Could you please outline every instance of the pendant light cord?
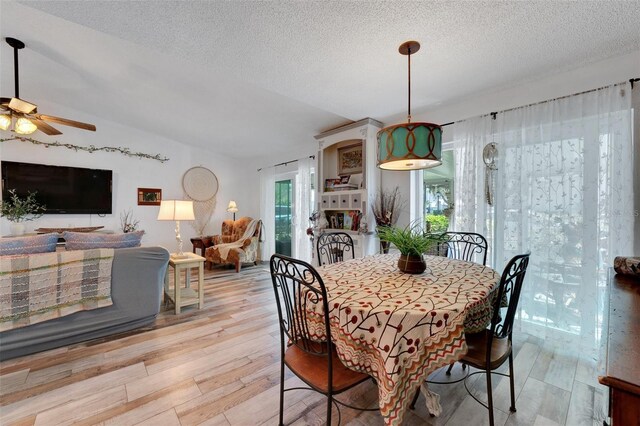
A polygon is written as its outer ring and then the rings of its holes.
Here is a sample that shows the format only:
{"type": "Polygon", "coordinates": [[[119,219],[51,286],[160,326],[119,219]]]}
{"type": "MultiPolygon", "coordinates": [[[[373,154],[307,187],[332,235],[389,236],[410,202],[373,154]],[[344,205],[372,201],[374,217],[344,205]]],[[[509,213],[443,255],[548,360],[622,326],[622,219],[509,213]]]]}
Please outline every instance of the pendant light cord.
{"type": "Polygon", "coordinates": [[[14,69],[15,89],[15,97],[19,99],[19,85],[18,54],[18,48],[14,47],[14,69]]]}
{"type": "Polygon", "coordinates": [[[410,123],[411,121],[411,52],[412,54],[410,45],[407,50],[408,50],[408,104],[408,111],[407,122],[410,123]]]}

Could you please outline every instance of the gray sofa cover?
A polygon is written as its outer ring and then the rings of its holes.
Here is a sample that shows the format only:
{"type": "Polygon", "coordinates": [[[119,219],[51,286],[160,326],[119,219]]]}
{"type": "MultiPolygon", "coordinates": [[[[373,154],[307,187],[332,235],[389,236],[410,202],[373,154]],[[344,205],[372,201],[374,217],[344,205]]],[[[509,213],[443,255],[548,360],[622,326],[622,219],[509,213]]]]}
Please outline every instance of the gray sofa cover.
{"type": "Polygon", "coordinates": [[[112,266],[111,289],[113,305],[103,308],[79,312],[63,317],[0,333],[0,361],[55,348],[130,330],[152,323],[159,312],[169,255],[168,251],[161,247],[139,247],[135,248],[115,249],[112,266]]]}

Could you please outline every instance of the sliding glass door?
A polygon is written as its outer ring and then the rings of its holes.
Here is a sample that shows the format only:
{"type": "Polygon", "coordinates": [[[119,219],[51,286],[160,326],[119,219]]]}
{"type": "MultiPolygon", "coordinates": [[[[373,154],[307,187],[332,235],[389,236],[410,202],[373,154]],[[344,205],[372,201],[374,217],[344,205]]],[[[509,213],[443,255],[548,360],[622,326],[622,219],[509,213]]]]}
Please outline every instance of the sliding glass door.
{"type": "Polygon", "coordinates": [[[292,215],[293,207],[293,179],[287,179],[285,180],[279,180],[275,182],[275,253],[292,256],[292,237],[293,219],[292,215]]]}

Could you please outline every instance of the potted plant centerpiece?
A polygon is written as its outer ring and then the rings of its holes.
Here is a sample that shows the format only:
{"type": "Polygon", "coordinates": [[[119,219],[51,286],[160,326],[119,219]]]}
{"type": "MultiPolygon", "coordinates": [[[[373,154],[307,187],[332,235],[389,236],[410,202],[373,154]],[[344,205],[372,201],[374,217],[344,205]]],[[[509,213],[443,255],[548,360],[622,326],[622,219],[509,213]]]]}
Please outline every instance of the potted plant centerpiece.
{"type": "Polygon", "coordinates": [[[414,274],[422,273],[426,268],[426,264],[423,255],[430,247],[438,242],[438,238],[431,235],[425,234],[420,222],[418,221],[403,228],[392,226],[378,227],[378,233],[381,241],[385,241],[393,244],[401,253],[398,263],[398,267],[402,272],[414,274]]]}
{"type": "Polygon", "coordinates": [[[15,189],[9,189],[9,198],[0,202],[0,216],[5,217],[12,223],[10,228],[12,235],[23,235],[25,230],[25,226],[23,222],[34,220],[42,216],[46,210],[46,207],[38,203],[36,199],[36,192],[30,193],[24,198],[18,196],[15,189]]]}

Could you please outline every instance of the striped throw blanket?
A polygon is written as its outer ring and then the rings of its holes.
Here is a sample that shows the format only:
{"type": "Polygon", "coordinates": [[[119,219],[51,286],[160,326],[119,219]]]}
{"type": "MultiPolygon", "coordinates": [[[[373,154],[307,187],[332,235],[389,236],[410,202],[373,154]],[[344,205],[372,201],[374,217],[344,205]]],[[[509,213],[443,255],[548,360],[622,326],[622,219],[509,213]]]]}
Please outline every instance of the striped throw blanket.
{"type": "Polygon", "coordinates": [[[4,256],[0,257],[0,332],[22,327],[71,314],[83,310],[95,309],[112,305],[111,294],[111,271],[114,249],[91,249],[26,255],[4,256]]]}

